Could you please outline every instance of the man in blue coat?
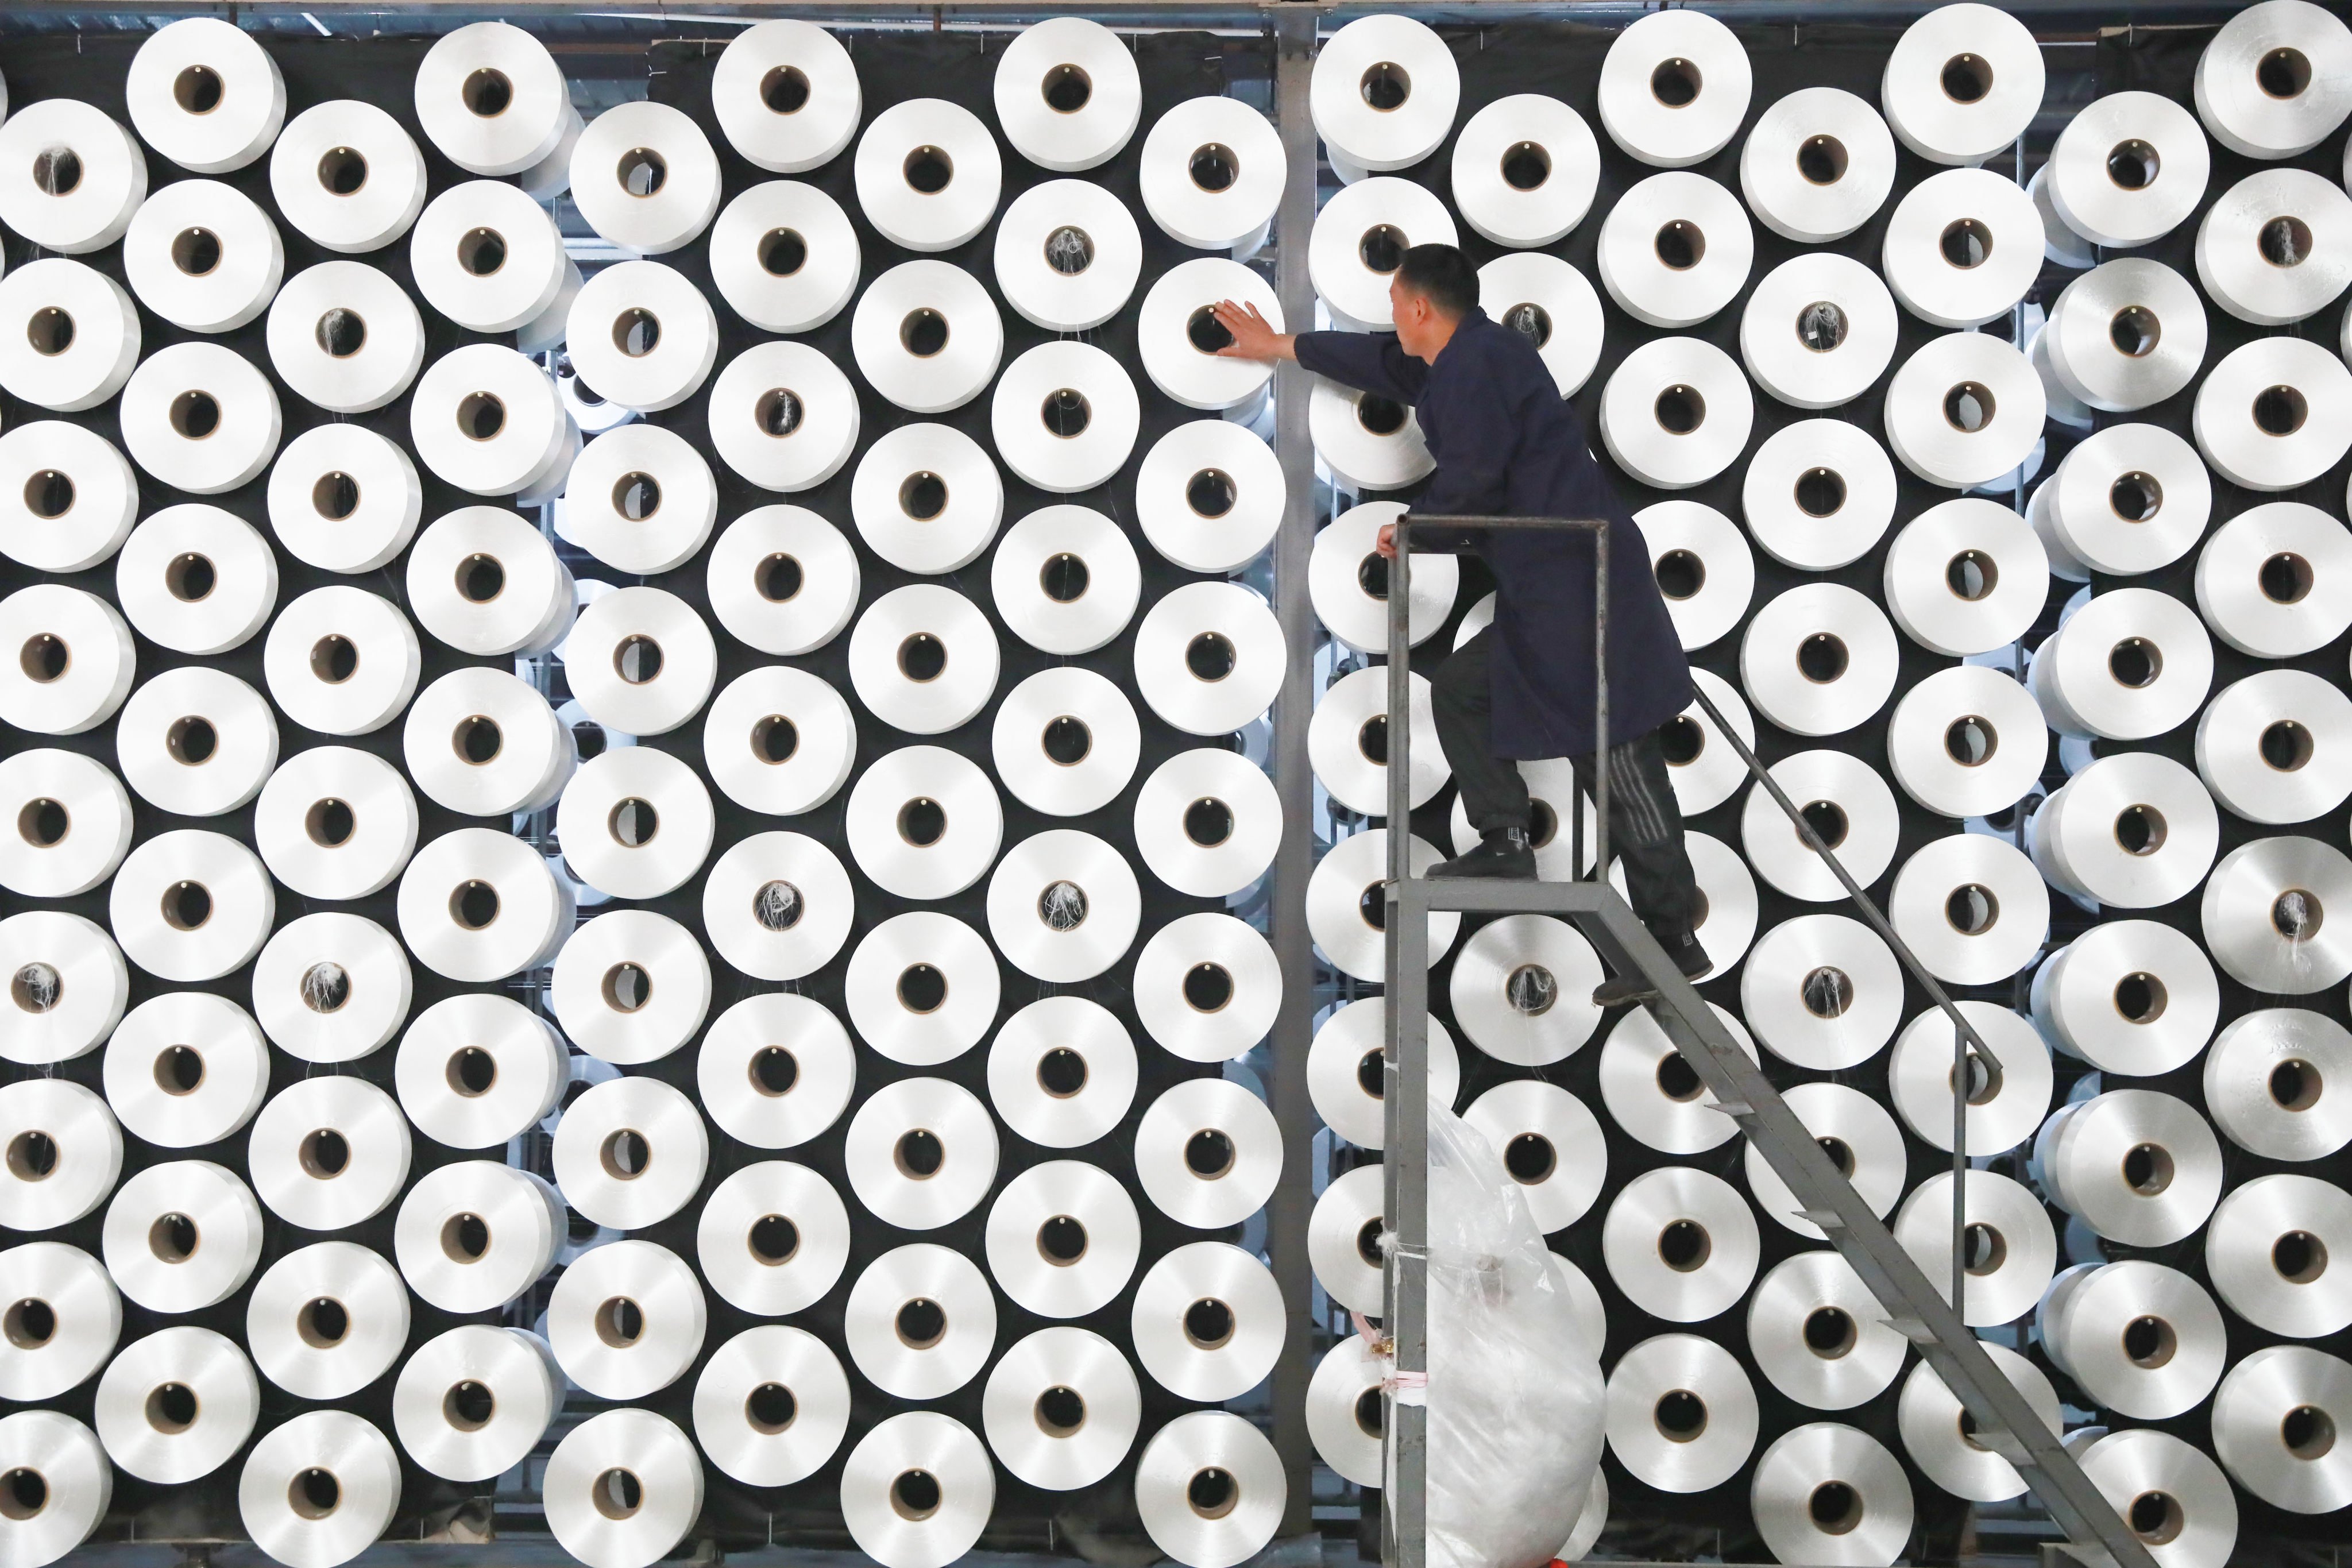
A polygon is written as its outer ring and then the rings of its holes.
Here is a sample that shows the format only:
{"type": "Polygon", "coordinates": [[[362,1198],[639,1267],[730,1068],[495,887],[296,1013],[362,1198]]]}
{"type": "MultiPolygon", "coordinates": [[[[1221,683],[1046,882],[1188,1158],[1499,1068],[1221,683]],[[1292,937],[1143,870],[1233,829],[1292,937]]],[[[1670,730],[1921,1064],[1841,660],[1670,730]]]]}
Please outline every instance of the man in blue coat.
{"type": "MultiPolygon", "coordinates": [[[[1224,301],[1214,313],[1234,341],[1223,353],[1254,359],[1293,359],[1316,374],[1413,408],[1436,469],[1413,508],[1425,514],[1606,517],[1611,525],[1609,634],[1611,845],[1624,865],[1630,903],[1687,976],[1700,978],[1713,967],[1692,928],[1698,899],[1657,729],[1694,701],[1688,666],[1656,584],[1645,542],[1528,338],[1483,314],[1475,268],[1455,247],[1425,244],[1407,249],[1391,284],[1395,335],[1330,331],[1281,335],[1254,309],[1224,301]]],[[[1494,624],[1453,652],[1433,677],[1434,722],[1479,845],[1433,869],[1432,876],[1533,878],[1529,795],[1515,761],[1568,756],[1587,792],[1595,747],[1593,536],[1573,531],[1415,530],[1417,544],[1483,557],[1498,584],[1494,624]]],[[[1643,999],[1644,986],[1613,977],[1594,994],[1604,1006],[1643,999]]],[[[1393,529],[1382,530],[1380,550],[1393,554],[1393,529]]]]}

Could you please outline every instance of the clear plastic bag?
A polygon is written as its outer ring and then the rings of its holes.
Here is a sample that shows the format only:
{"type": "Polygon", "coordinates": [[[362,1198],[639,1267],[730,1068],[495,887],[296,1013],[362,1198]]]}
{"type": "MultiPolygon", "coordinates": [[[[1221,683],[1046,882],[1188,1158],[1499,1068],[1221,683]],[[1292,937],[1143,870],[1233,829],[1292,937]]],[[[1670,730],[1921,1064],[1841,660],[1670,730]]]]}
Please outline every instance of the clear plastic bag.
{"type": "Polygon", "coordinates": [[[1429,1568],[1538,1568],[1563,1550],[1587,1502],[1602,1447],[1604,1387],[1596,1360],[1579,1341],[1570,1303],[1523,1197],[1486,1138],[1442,1107],[1432,1105],[1429,1122],[1426,1551],[1429,1568]]]}

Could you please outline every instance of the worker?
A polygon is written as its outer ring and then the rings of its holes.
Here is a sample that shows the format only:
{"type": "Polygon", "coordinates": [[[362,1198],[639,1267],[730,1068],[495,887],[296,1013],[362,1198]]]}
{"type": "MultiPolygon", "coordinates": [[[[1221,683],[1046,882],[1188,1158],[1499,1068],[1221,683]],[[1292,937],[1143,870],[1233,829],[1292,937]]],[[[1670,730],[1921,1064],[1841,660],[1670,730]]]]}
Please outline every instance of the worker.
{"type": "MultiPolygon", "coordinates": [[[[1657,730],[1694,701],[1689,668],[1655,580],[1646,543],[1528,337],[1482,312],[1476,271],[1457,247],[1431,244],[1406,249],[1390,284],[1394,335],[1334,331],[1279,334],[1254,307],[1222,301],[1213,315],[1234,340],[1220,353],[1255,360],[1291,360],[1333,381],[1412,408],[1437,469],[1413,508],[1429,514],[1606,518],[1610,523],[1609,723],[1610,846],[1624,868],[1629,903],[1686,978],[1702,979],[1713,966],[1693,927],[1699,899],[1657,730]]],[[[1534,878],[1530,797],[1515,761],[1570,756],[1580,787],[1590,794],[1595,742],[1594,536],[1586,531],[1414,529],[1416,547],[1479,554],[1497,582],[1495,620],[1440,663],[1432,681],[1434,724],[1479,844],[1429,872],[1438,878],[1534,878]]],[[[1639,978],[1612,976],[1593,994],[1603,1007],[1651,999],[1639,978]]],[[[1394,555],[1394,526],[1379,532],[1380,553],[1394,555]]]]}

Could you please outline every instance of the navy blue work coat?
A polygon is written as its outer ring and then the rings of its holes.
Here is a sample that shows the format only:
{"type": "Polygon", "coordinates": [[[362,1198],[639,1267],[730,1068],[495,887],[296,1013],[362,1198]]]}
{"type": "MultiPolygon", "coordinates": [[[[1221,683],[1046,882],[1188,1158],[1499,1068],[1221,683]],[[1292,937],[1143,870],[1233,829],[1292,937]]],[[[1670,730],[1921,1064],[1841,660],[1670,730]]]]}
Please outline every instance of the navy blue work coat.
{"type": "MultiPolygon", "coordinates": [[[[1406,354],[1393,335],[1332,331],[1301,333],[1295,342],[1299,363],[1318,375],[1412,406],[1437,469],[1412,510],[1426,514],[1606,517],[1611,521],[1610,726],[1612,745],[1654,730],[1694,701],[1688,665],[1656,583],[1646,542],[1528,338],[1473,309],[1431,365],[1406,354]]],[[[1495,754],[1515,760],[1589,754],[1594,741],[1594,562],[1592,535],[1580,531],[1433,531],[1414,533],[1416,543],[1483,557],[1499,585],[1489,670],[1495,754]]]]}

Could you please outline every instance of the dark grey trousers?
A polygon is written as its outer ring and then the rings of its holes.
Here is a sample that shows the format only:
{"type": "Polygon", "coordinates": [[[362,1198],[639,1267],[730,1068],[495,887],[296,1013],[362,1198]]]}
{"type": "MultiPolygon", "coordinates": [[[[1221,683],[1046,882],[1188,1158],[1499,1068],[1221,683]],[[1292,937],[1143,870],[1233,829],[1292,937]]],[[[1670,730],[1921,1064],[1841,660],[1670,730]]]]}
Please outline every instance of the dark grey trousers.
{"type": "MultiPolygon", "coordinates": [[[[1630,904],[1638,917],[1654,928],[1671,931],[1687,925],[1697,907],[1696,881],[1684,845],[1683,825],[1662,751],[1654,734],[1646,733],[1609,749],[1610,847],[1624,867],[1630,904]]],[[[1495,756],[1491,740],[1488,663],[1491,632],[1483,630],[1440,665],[1432,680],[1434,723],[1473,828],[1485,836],[1529,826],[1531,800],[1515,762],[1495,756]]],[[[1589,795],[1593,785],[1592,756],[1571,758],[1579,788],[1589,795]]],[[[1565,820],[1559,831],[1571,831],[1565,820]]]]}

